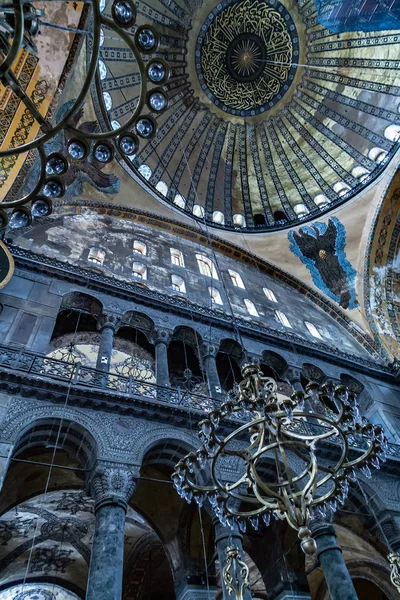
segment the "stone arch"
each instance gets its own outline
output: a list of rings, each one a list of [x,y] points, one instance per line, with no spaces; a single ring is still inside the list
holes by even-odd
[[[182,342],[187,345],[191,346],[195,353],[198,354],[203,340],[199,332],[192,328],[185,325],[180,325],[175,328],[173,333],[172,340],[178,340]]]
[[[78,332],[96,332],[98,320],[103,310],[103,304],[94,296],[81,292],[76,291],[69,292],[63,296],[52,334],[51,339],[51,347],[57,346],[60,338],[70,334],[75,334]]]
[[[156,448],[168,442],[172,441],[182,448],[183,455],[191,451],[196,451],[199,445],[197,435],[197,431],[192,433],[171,427],[159,427],[152,429],[147,429],[143,430],[135,438],[135,443],[132,449],[132,456],[134,456],[136,464],[142,464],[147,454],[151,452]],[[171,467],[176,465],[171,462]],[[178,462],[179,458],[175,461]]]
[[[69,292],[64,295],[60,307],[60,311],[67,309],[77,310],[99,317],[103,310],[103,304],[96,296],[78,291],[72,291],[74,292]]]
[[[107,432],[107,428],[103,428],[99,427],[99,421],[86,412],[69,407],[56,406],[48,404],[42,405],[34,405],[30,402],[17,399],[13,399],[12,410],[5,420],[2,431],[2,440],[14,444],[18,443],[19,436],[37,422],[49,419],[56,419],[74,422],[84,429],[94,440],[96,444],[97,452],[99,456],[106,455],[111,445],[111,440]]]
[[[130,310],[125,312],[122,318],[122,322],[120,328],[125,326],[134,328],[143,333],[146,337],[148,341],[151,341],[151,335],[154,329],[155,325],[153,320],[145,314],[138,311]],[[118,329],[117,332],[118,335]]]
[[[234,384],[240,382],[242,378],[240,366],[244,355],[243,347],[235,340],[230,338],[223,338],[220,343],[218,352],[216,356],[216,363],[222,391],[226,393],[233,388]]]
[[[326,374],[318,367],[310,363],[303,363],[302,368],[302,376],[310,382],[315,382],[321,384],[326,378]]]
[[[268,350],[263,350],[261,357],[261,362],[274,371],[279,378],[283,377],[284,374],[288,367],[288,365],[284,357],[272,351]]]

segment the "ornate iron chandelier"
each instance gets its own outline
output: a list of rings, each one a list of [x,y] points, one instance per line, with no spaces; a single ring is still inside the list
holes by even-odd
[[[391,573],[390,578],[392,583],[400,594],[400,555],[396,552],[392,552],[388,554],[388,560],[391,567]]]
[[[223,580],[228,591],[229,595],[234,594],[235,600],[243,600],[245,589],[250,587],[249,580],[249,568],[240,555],[239,549],[235,546],[231,546],[227,548],[226,564],[223,569],[222,574]]]
[[[346,501],[350,480],[354,480],[357,468],[370,477],[370,466],[377,468],[385,458],[386,440],[381,426],[368,423],[360,415],[355,394],[344,386],[309,384],[306,395],[296,391],[290,398],[277,393],[277,384],[274,379],[264,376],[257,365],[249,364],[243,368],[243,379],[230,399],[214,410],[201,422],[199,435],[202,445],[195,453],[190,453],[176,465],[172,480],[179,494],[190,503],[193,499],[201,506],[207,498],[222,524],[245,530],[247,520],[257,530],[261,517],[267,526],[272,515],[278,519],[286,519],[289,525],[298,531],[302,549],[307,554],[312,554],[317,549],[309,528],[311,516],[325,516],[327,510],[334,511]],[[314,406],[311,413],[304,410],[304,399]],[[232,432],[234,423],[238,427]]]
[[[33,0],[9,0],[0,10],[0,83],[11,93],[17,96],[29,112],[29,116],[39,127],[38,133],[32,141],[20,144],[12,143],[10,147],[0,150],[0,160],[8,161],[13,157],[38,158],[40,167],[30,190],[21,192],[22,196],[2,203],[0,211],[0,226],[23,227],[29,224],[33,217],[41,217],[52,213],[52,200],[62,197],[66,191],[63,177],[73,165],[88,158],[104,165],[112,160],[115,154],[130,159],[137,153],[140,139],[148,140],[155,135],[157,126],[156,116],[168,107],[168,97],[163,87],[169,77],[170,71],[166,61],[154,55],[159,45],[159,35],[150,25],[136,26],[136,8],[133,0],[115,0],[109,4],[110,16],[103,14],[107,0],[85,0],[85,30],[77,30],[44,21],[46,9],[36,10]],[[59,121],[50,120],[40,112],[33,95],[27,92],[23,83],[18,78],[18,58],[21,50],[36,54],[34,39],[43,27],[52,27],[68,30],[78,36],[84,34],[90,44],[86,49],[87,64],[84,79],[76,98],[70,104],[66,113]],[[111,119],[107,109],[107,92],[103,92],[100,54],[105,31],[116,39],[137,60],[139,91],[130,115],[123,124]],[[91,94],[95,95],[102,114],[102,123],[98,122],[94,128],[80,127],[79,123],[85,103]],[[48,154],[48,146],[60,133],[65,135],[65,150]]]

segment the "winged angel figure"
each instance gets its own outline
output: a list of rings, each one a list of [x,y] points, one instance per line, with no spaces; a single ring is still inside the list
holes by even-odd
[[[355,309],[358,305],[356,297],[355,282],[356,272],[347,259],[345,252],[345,229],[343,225],[337,218],[333,217],[327,223],[317,222],[312,225],[303,227],[296,231],[289,232],[290,249],[307,267],[311,274],[314,284],[333,300],[345,309]]]

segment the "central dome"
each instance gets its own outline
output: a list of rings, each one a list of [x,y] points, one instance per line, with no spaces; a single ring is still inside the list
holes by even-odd
[[[279,2],[260,2],[256,0],[229,0],[219,4],[208,16],[198,35],[196,50],[196,69],[200,84],[207,97],[225,112],[243,117],[256,115],[267,110],[280,100],[287,91],[294,77],[299,53],[299,45],[296,27],[287,9]]]

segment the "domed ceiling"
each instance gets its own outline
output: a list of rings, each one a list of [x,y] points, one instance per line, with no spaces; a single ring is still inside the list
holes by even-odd
[[[149,59],[164,59],[170,65],[170,77],[164,87],[169,99],[168,109],[161,113],[153,112],[158,124],[154,138],[142,140],[137,154],[121,160],[132,177],[162,201],[215,227],[258,232],[284,228],[326,212],[348,200],[378,176],[396,150],[400,128],[399,35],[395,32],[356,32],[334,35],[317,23],[314,0],[225,0],[221,2],[194,0],[150,0],[137,2],[137,25],[152,24],[160,35],[160,43],[156,54],[148,54]],[[136,105],[140,87],[138,63],[127,47],[105,27],[101,52],[100,73],[104,105],[94,100],[97,113],[104,126],[110,123],[115,127],[126,122]],[[104,3],[104,14],[111,14],[112,1]]]

